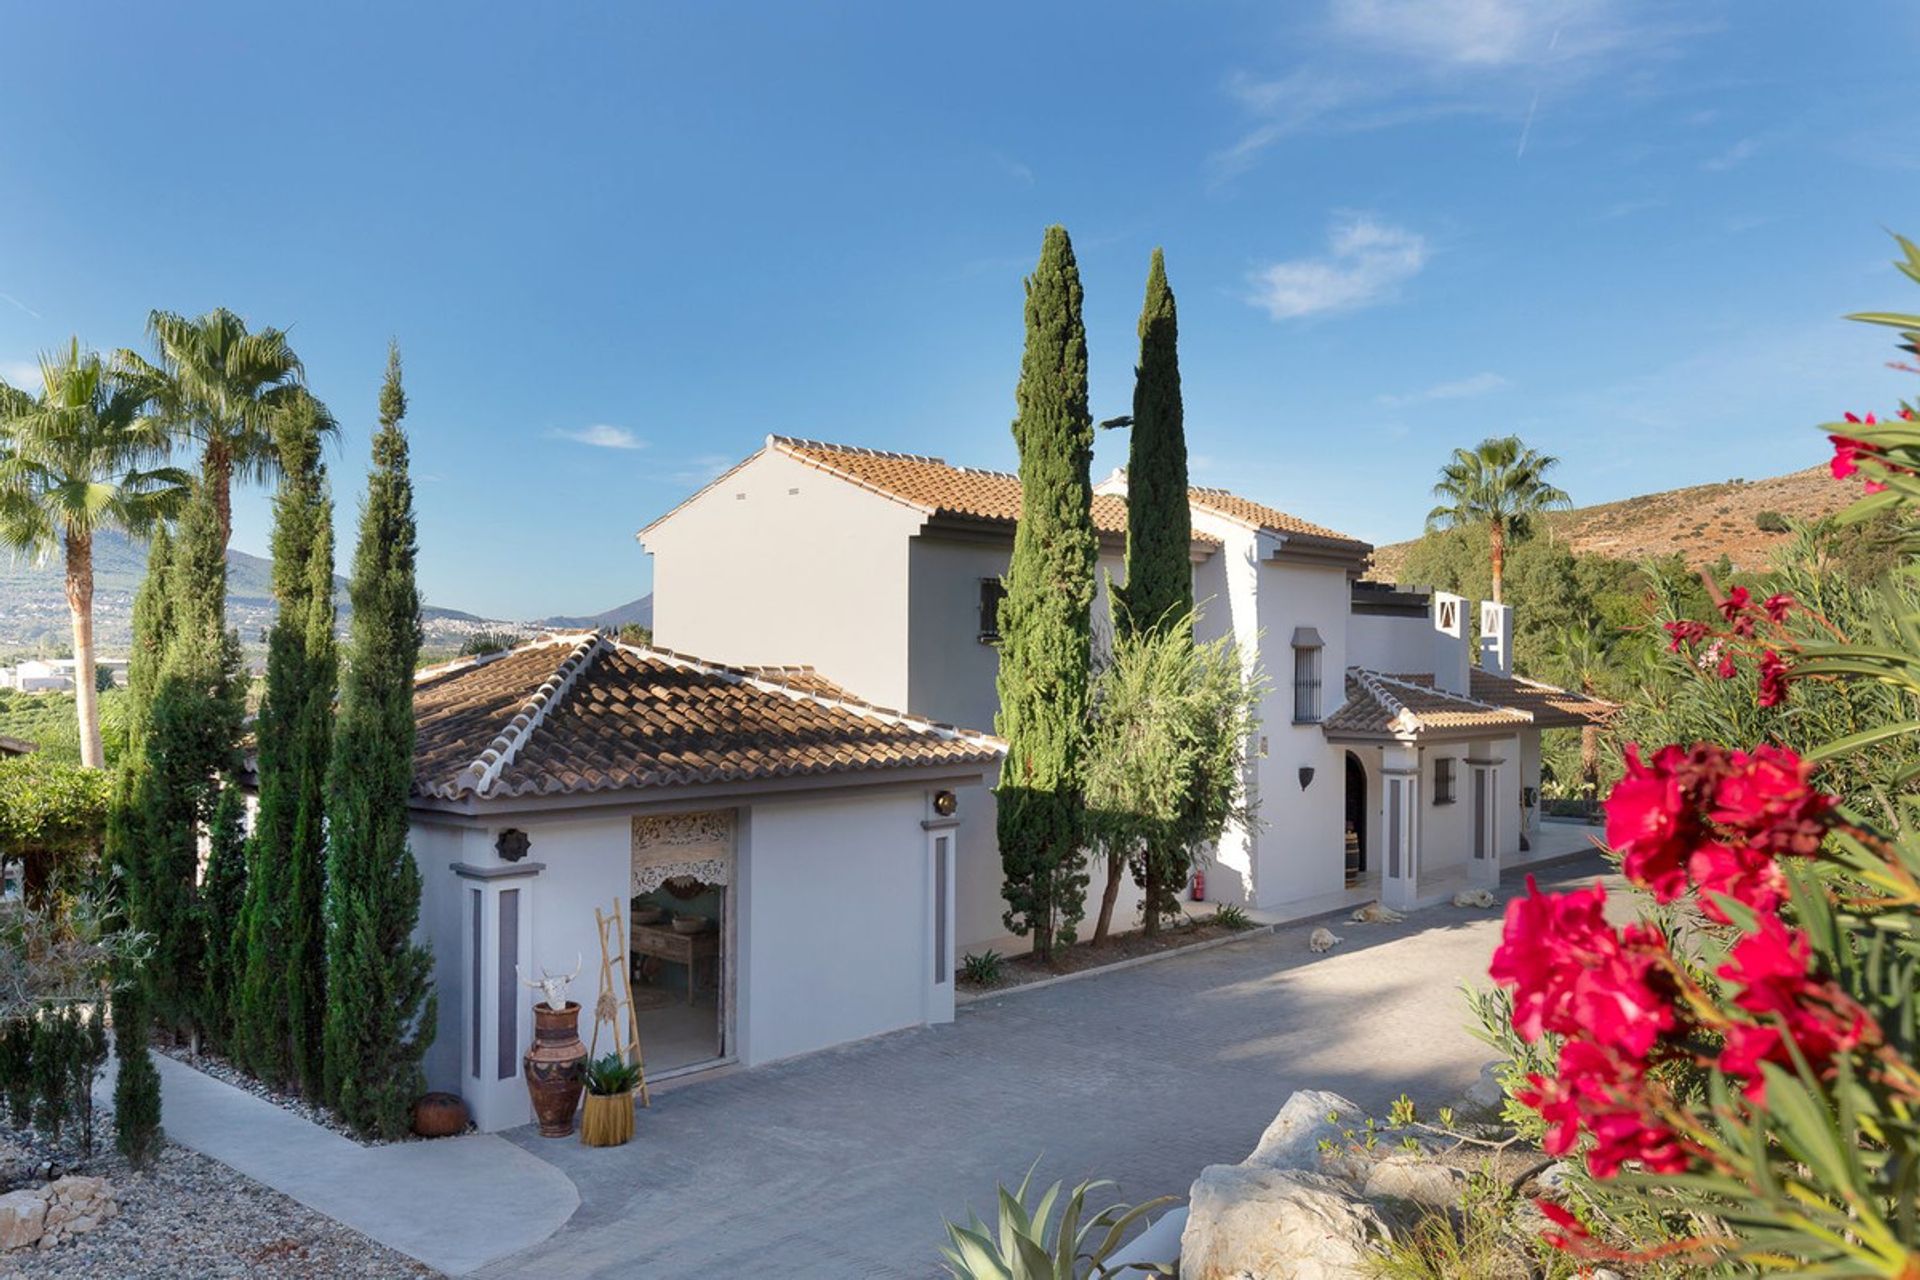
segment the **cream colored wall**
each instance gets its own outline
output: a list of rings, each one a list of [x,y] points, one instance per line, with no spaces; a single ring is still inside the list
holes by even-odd
[[[740,664],[809,664],[861,697],[886,706],[903,707],[908,701],[909,543],[922,521],[920,513],[770,450],[754,458],[646,535],[645,546],[654,558],[654,634],[657,644],[707,659]]]

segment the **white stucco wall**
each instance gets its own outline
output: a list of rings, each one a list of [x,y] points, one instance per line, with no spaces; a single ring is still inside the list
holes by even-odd
[[[1343,569],[1270,560],[1260,563],[1255,615],[1263,637],[1261,659],[1270,679],[1257,735],[1265,752],[1256,761],[1262,824],[1255,836],[1254,903],[1264,909],[1340,891],[1344,884],[1344,750],[1328,742],[1319,724],[1293,724],[1293,634],[1298,626],[1314,627],[1322,637],[1320,715],[1330,714],[1341,703],[1343,673],[1347,665],[1346,630],[1350,585]],[[1303,790],[1298,773],[1303,766],[1315,769],[1313,781]]]
[[[747,1066],[953,1016],[954,955],[949,957],[944,983],[935,981],[931,835],[921,824],[930,814],[930,790],[918,784],[763,798],[735,808],[736,830],[732,935],[733,1055]],[[517,814],[462,827],[416,815],[411,838],[424,881],[420,934],[434,949],[440,1023],[426,1062],[429,1087],[459,1092],[487,1131],[530,1123],[532,1115],[521,1073],[498,1079],[496,1017],[500,969],[493,950],[483,949],[481,1074],[471,1072],[470,892],[483,883],[491,894],[508,887],[523,894],[520,947],[525,977],[581,970],[567,995],[581,1004],[580,1036],[591,1045],[600,956],[594,909],[626,915],[631,883],[632,808],[577,813]],[[531,1045],[533,993],[515,981],[515,1063]],[[522,863],[510,867],[493,852],[498,832],[509,826],[527,832],[531,849]],[[463,878],[450,868],[457,862],[486,871],[513,871],[509,879]],[[489,936],[497,924],[496,897],[485,898],[482,921]]]
[[[654,633],[657,644],[712,660],[742,664],[809,664],[866,700],[899,709],[908,706],[908,629],[909,539],[923,521],[919,512],[824,473],[777,451],[763,452],[651,530],[643,542],[654,558]]]
[[[757,803],[749,810],[742,834],[738,973],[740,1058],[751,1066],[892,1030],[953,1017],[951,977],[937,1000],[932,992],[933,957],[926,912],[932,889],[928,834],[919,825],[928,813],[925,794],[892,790],[827,798]]]
[[[1347,665],[1392,674],[1431,673],[1433,668],[1432,622],[1426,617],[1411,618],[1372,614],[1353,614],[1348,625]]]

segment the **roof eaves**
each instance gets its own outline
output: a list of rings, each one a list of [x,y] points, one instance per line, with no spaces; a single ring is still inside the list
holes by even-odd
[[[774,447],[774,441],[783,438],[769,435],[763,446],[726,469],[671,508],[637,531],[634,536],[636,540],[643,541],[648,534],[711,491],[718,487],[730,477]]]

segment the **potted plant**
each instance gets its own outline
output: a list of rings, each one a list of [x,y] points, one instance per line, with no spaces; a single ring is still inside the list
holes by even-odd
[[[632,1138],[635,1117],[634,1096],[640,1077],[640,1066],[626,1061],[620,1053],[613,1052],[587,1063],[584,1072],[586,1095],[581,1131],[582,1144],[593,1146],[611,1146],[624,1144]]]

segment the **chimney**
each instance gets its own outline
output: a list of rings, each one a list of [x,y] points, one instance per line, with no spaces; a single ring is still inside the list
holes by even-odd
[[[1513,674],[1513,649],[1514,609],[1509,605],[1483,601],[1480,606],[1480,666],[1487,672],[1510,678]]]
[[[1432,596],[1433,644],[1433,670],[1436,687],[1443,692],[1464,696],[1469,695],[1470,655],[1465,606],[1468,602],[1462,597],[1435,590]]]

